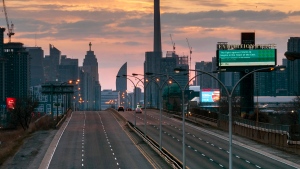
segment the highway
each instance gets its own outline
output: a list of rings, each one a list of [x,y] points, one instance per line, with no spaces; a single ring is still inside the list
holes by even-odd
[[[91,112],[85,111],[80,112],[74,112],[60,138],[54,153],[49,163],[49,169],[66,168],[108,168],[124,169],[127,168],[137,168],[150,169],[154,168],[152,164],[143,155],[124,131],[122,127],[112,113],[108,111]]]
[[[186,123],[185,132],[186,165],[191,169],[197,169],[229,168],[228,159],[229,159],[228,144],[228,139],[197,126]],[[297,168],[288,164],[254,151],[250,150],[246,146],[234,144],[232,145],[233,155],[233,168],[244,169],[259,169],[257,168],[272,169],[277,168],[292,169]],[[162,147],[166,149],[182,162],[182,122],[165,116],[162,116]],[[147,114],[146,119],[147,123],[146,128],[146,134],[155,140],[159,143],[159,114],[157,111],[147,110]],[[141,114],[136,114],[136,121],[137,127],[143,131],[145,130],[145,111]],[[135,113],[131,110],[126,112],[120,112],[126,119],[134,123],[135,119]]]

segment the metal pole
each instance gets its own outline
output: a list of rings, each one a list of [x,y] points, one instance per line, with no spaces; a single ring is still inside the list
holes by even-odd
[[[187,168],[186,167],[186,162],[185,157],[186,159],[185,154],[185,120],[184,105],[184,90],[182,90],[182,133],[183,137],[182,139],[182,143],[183,149],[182,147],[183,158],[182,163],[183,161],[183,169]]]
[[[144,118],[144,126],[145,124],[144,129],[144,135],[146,138],[147,134],[146,135],[147,132],[147,126],[146,128],[147,122],[147,118],[146,103],[147,103],[146,100],[146,91],[144,86],[144,111],[145,109]]]
[[[230,94],[228,95],[229,113],[229,168],[232,169],[232,95]]]
[[[161,96],[161,87],[159,90],[159,99],[160,113],[160,136],[159,134],[160,138],[159,137],[160,141],[159,139],[160,149],[161,151],[162,147],[162,111]]]
[[[134,86],[134,108],[135,110],[136,100],[136,86]],[[134,127],[136,127],[136,113],[134,109],[135,116],[134,123]]]
[[[51,112],[52,120],[54,118],[53,105],[53,94],[54,90],[53,92],[54,88],[52,83],[51,85]]]
[[[58,123],[58,94],[57,94],[56,107],[57,107],[56,116],[57,120],[56,118],[57,125]]]

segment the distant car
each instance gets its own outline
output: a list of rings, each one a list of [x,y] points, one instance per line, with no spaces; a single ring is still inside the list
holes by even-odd
[[[135,111],[135,113],[142,113],[142,109],[140,108],[136,108]]]
[[[124,111],[124,107],[120,106],[119,108],[118,106],[118,112],[121,111],[125,112]]]

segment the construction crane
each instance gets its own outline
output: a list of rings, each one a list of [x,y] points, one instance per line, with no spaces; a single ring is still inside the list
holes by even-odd
[[[175,52],[175,43],[173,41],[171,33],[170,36],[173,48],[173,52]]]
[[[191,64],[191,60],[192,48],[189,43],[188,38],[186,38],[189,50],[190,56],[190,66]]]
[[[6,9],[5,0],[3,0],[3,7],[5,15],[7,25],[8,33],[7,34],[9,38],[9,42],[11,42],[11,36],[15,34],[13,28],[14,28],[14,24],[11,23],[11,27],[9,24],[8,17]]]
[[[189,55],[190,59],[189,69],[191,69],[191,60],[192,48],[189,43],[188,38],[186,38],[189,50],[190,57]],[[189,71],[189,77],[191,73]]]

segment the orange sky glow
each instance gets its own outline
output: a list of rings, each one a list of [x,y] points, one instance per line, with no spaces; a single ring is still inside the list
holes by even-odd
[[[70,58],[78,58],[81,66],[90,42],[98,60],[100,83],[103,89],[115,89],[115,78],[120,67],[126,62],[128,66],[128,74],[135,73],[143,73],[143,65],[145,57],[145,51],[153,51],[153,0],[75,0],[53,1],[43,0],[6,0],[7,12],[10,21],[14,23],[15,33],[11,41],[20,42],[29,47],[36,46],[42,47],[45,55],[49,55],[49,44],[53,44],[57,48],[65,55]],[[235,0],[204,1],[192,0],[161,0],[161,22],[163,55],[172,50],[171,34],[176,46],[176,52],[180,55],[189,55],[189,49],[186,39],[188,39],[193,51],[191,68],[194,68],[195,62],[210,61],[215,55],[216,42],[240,43],[240,32],[256,32],[256,44],[277,43],[277,50],[278,64],[281,64],[289,37],[300,37],[300,0],[281,1],[277,0],[255,0],[251,1]],[[2,9],[2,14],[0,18],[0,26],[6,27],[5,17]],[[128,82],[129,91],[133,90]],[[5,43],[9,39],[5,37]]]

